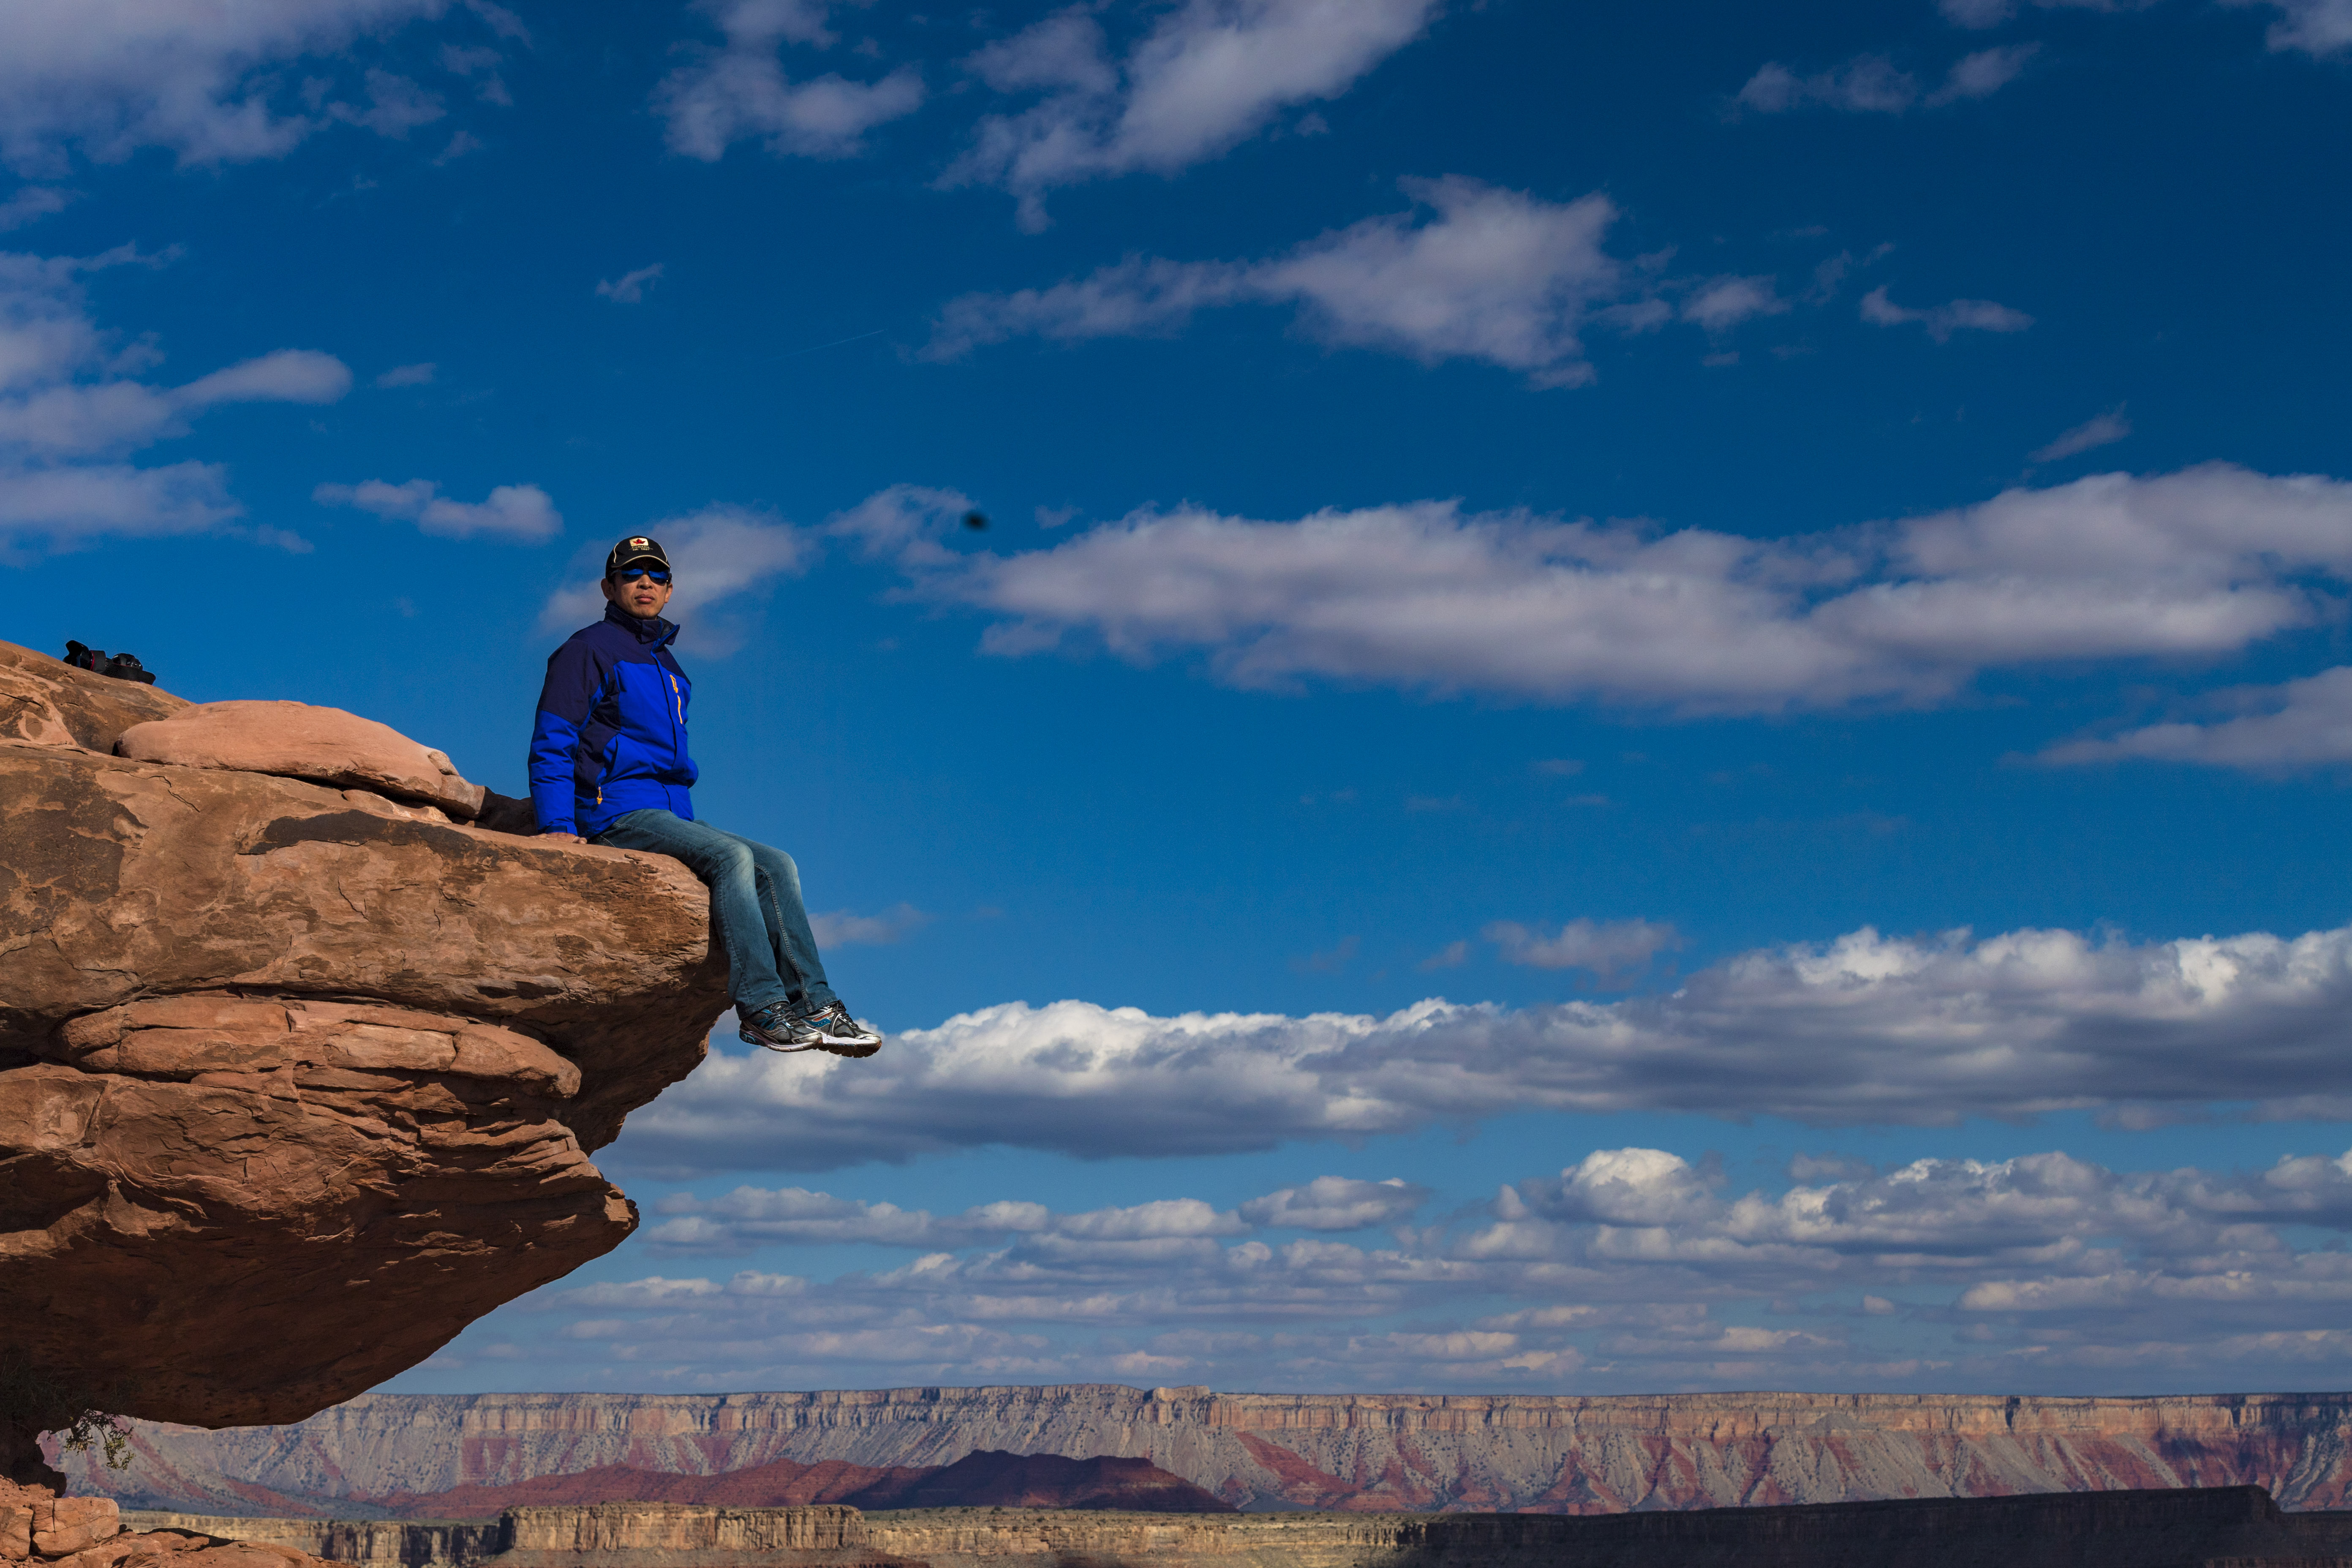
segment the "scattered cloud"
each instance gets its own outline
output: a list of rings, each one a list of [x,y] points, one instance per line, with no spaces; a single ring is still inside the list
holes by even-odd
[[[536,485],[502,485],[492,488],[484,502],[463,502],[440,496],[436,482],[416,479],[397,485],[373,479],[356,485],[323,483],[313,490],[313,500],[323,505],[352,507],[387,520],[413,522],[426,535],[460,539],[486,535],[524,542],[541,542],[562,532],[562,520],[547,493]]]
[[[834,73],[795,83],[785,76],[778,53],[784,44],[827,49],[839,39],[825,25],[831,7],[821,0],[698,0],[693,8],[709,17],[725,36],[722,47],[688,46],[689,60],[667,76],[655,93],[654,107],[667,122],[667,143],[675,153],[716,163],[736,141],[761,139],[771,155],[832,159],[862,154],[866,132],[919,110],[927,96],[920,72],[908,65],[874,82],[849,79]]]
[[[433,361],[395,366],[381,374],[374,379],[373,385],[382,390],[429,384],[436,379],[437,366]]]
[[[1360,939],[1353,935],[1342,937],[1331,949],[1292,959],[1290,965],[1294,972],[1304,973],[1328,974],[1341,973],[1359,953],[1360,947]]]
[[[1987,98],[2020,77],[2042,46],[2030,43],[1980,50],[1964,57],[1951,67],[1942,86],[1927,100],[1931,107],[1951,102]]]
[[[27,184],[21,187],[0,204],[0,233],[24,226],[64,209],[72,201],[72,194],[58,188]]]
[[[875,915],[862,915],[845,910],[811,915],[812,929],[821,947],[860,944],[890,946],[930,922],[932,915],[903,902]]]
[[[647,289],[661,279],[665,270],[665,264],[657,262],[628,272],[616,279],[599,280],[593,293],[618,304],[633,304],[642,301]]]
[[[121,459],[160,441],[186,436],[201,415],[229,404],[261,402],[331,404],[348,392],[352,374],[337,358],[310,350],[282,350],[241,362],[174,386],[142,378],[163,357],[150,341],[129,342],[99,325],[89,313],[83,279],[115,266],[161,266],[164,259],[125,247],[91,258],[0,253],[0,550],[13,554],[37,543],[61,550],[101,535],[146,536],[210,531],[232,526],[244,510],[226,490],[224,469],[200,461],[138,468]],[[280,533],[265,542],[282,543],[296,537]]]
[[[2352,6],[2344,0],[2221,0],[2221,5],[2257,7],[2279,13],[2266,35],[2267,47],[2275,52],[2300,52],[2321,58],[2338,55],[2352,47]],[[2114,14],[2148,9],[2158,0],[1938,0],[1938,10],[1952,25],[1973,29],[1993,28],[2015,18],[2026,4],[2041,9],[2078,9]]]
[[[452,6],[447,0],[277,0],[270,4],[225,5],[182,0],[82,0],[74,5],[25,5],[0,7],[0,161],[28,175],[49,176],[66,170],[75,151],[98,163],[120,163],[145,146],[169,150],[184,164],[209,164],[280,157],[323,126],[343,122],[397,139],[443,115],[438,97],[411,79],[373,68],[362,70],[356,92],[338,89],[352,46],[446,16],[500,38],[517,36],[520,25],[497,5]]]
[[[151,468],[112,464],[28,469],[0,465],[0,550],[12,555],[35,542],[58,551],[100,536],[140,537],[207,531],[234,522],[246,510],[226,492],[225,469],[216,465],[191,461]]]
[[[1914,74],[1901,69],[1884,55],[1864,54],[1823,72],[1801,77],[1776,61],[1759,68],[1733,100],[1733,110],[1774,115],[1811,107],[1852,112],[1899,115],[1919,106],[1932,108],[1988,97],[2021,76],[2041,46],[2030,43],[1975,51],[1952,64],[1940,86],[1926,90]]]
[[[2337,1047],[2341,1016],[2352,997],[2352,929],[2139,943],[2056,930],[1895,938],[1864,928],[1832,941],[1751,951],[1696,972],[1670,994],[1514,1009],[1431,999],[1391,1015],[1150,1014],[1076,1001],[1002,1004],[894,1036],[890,1053],[853,1066],[761,1053],[711,1056],[690,1079],[632,1118],[625,1157],[662,1170],[814,1169],[998,1143],[1093,1157],[1222,1154],[1302,1140],[1361,1138],[1534,1110],[1784,1117],[1817,1125],[1942,1125],[2086,1109],[2136,1125],[2251,1101],[2261,1116],[2352,1119],[2352,1063]]]
[[[1326,1175],[1299,1187],[1287,1187],[1240,1205],[1238,1214],[1250,1225],[1268,1228],[1296,1228],[1331,1232],[1349,1231],[1399,1224],[1410,1219],[1433,1195],[1427,1189],[1396,1177],[1376,1182]]]
[[[1242,1234],[1253,1224],[1193,1198],[1171,1199],[1059,1215],[1034,1202],[994,1202],[948,1217],[793,1187],[773,1191],[744,1186],[715,1200],[681,1194],[662,1200],[656,1212],[670,1217],[648,1230],[646,1240],[656,1251],[674,1254],[740,1252],[763,1245],[866,1244],[926,1249],[968,1247],[1023,1236],[1032,1247],[1068,1262],[1086,1258],[1138,1264],[1197,1250],[1208,1238]],[[1312,1225],[1313,1220],[1341,1217],[1328,1207],[1277,1223],[1295,1227],[1352,1229],[1371,1223]],[[1404,1201],[1397,1193],[1381,1187],[1389,1214]],[[1260,1205],[1307,1193],[1310,1189],[1286,1189]],[[1374,1184],[1323,1179],[1349,1191]],[[1357,1206],[1371,1213],[1378,1205],[1358,1198]],[[1427,1194],[1411,1188],[1416,1206]]]
[[[1580,918],[1569,922],[1549,936],[1516,922],[1498,921],[1488,924],[1481,933],[1510,963],[1549,970],[1584,969],[1609,982],[1642,972],[1660,952],[1681,949],[1685,940],[1672,924],[1635,920],[1602,922]]]
[[[1570,521],[1519,512],[1465,514],[1453,502],[1425,501],[1263,522],[1192,509],[1139,512],[1036,550],[1003,555],[971,549],[955,523],[968,502],[958,493],[895,486],[827,525],[870,556],[896,556],[916,598],[969,605],[1000,617],[982,637],[985,650],[1010,657],[1091,643],[1138,663],[1199,649],[1218,679],[1242,688],[1290,689],[1309,678],[1561,702],[1596,700],[1694,714],[1947,700],[1982,669],[2089,659],[2219,657],[2324,617],[2311,578],[2352,581],[2352,483],[2315,476],[2276,478],[2213,463],[2166,476],[2101,474],[1925,516],[1780,540],[1626,521]]]
[[[404,140],[410,131],[445,117],[446,110],[441,100],[412,79],[370,68],[363,78],[368,100],[364,107],[346,102],[327,106],[331,118],[372,131],[389,139]]]
[[[2339,56],[2352,47],[2352,4],[2345,0],[2223,0],[2224,5],[2260,5],[2281,13],[2279,19],[2268,29],[2267,45],[2273,51],[2299,51],[2317,57]]]
[[[1776,114],[1803,107],[1819,106],[1857,112],[1901,113],[1916,104],[1919,95],[1918,81],[1883,56],[1864,55],[1833,69],[1810,77],[1800,77],[1776,61],[1761,66],[1733,100],[1738,108],[1759,113]]]
[[[1073,6],[979,51],[964,63],[970,71],[1000,94],[1043,93],[1042,100],[1023,112],[983,117],[968,151],[947,171],[943,183],[998,185],[1016,196],[1022,226],[1034,231],[1045,226],[1045,195],[1055,187],[1139,171],[1169,174],[1221,155],[1265,127],[1285,107],[1337,98],[1384,59],[1422,35],[1438,12],[1441,0],[1188,0],[1168,10],[1115,61],[1096,6]]]
[[[1580,336],[1597,309],[1624,290],[1623,268],[1601,247],[1617,208],[1600,194],[1559,205],[1460,177],[1404,182],[1405,192],[1425,211],[1373,217],[1263,262],[1182,262],[1137,258],[1045,289],[961,297],[943,308],[924,357],[952,360],[982,345],[1029,334],[1061,342],[1171,332],[1202,309],[1246,304],[1297,307],[1301,330],[1327,344],[1399,352],[1427,363],[1466,357],[1521,372],[1538,386],[1579,385],[1593,378]]]
[[[1703,282],[1680,306],[1680,317],[1715,333],[1758,316],[1784,314],[1791,309],[1790,303],[1778,295],[1775,279],[1768,276],[1718,278]]]
[[[681,621],[777,579],[803,574],[816,557],[817,542],[806,532],[759,509],[721,503],[653,522],[646,531],[662,541],[675,568],[675,591],[667,616]],[[567,630],[601,617],[605,605],[598,586],[606,546],[602,541],[585,543],[572,564],[575,583],[551,595],[539,617],[541,631]],[[721,628],[707,627],[696,631],[698,651],[719,652],[733,645]]]
[[[2125,439],[2132,434],[2133,427],[2121,405],[2063,433],[2030,455],[2030,460],[2035,463],[2053,462]]]
[[[2352,763],[2352,667],[2338,667],[2280,685],[2237,688],[2207,698],[2204,706],[2240,710],[2237,716],[2204,722],[2175,721],[2137,728],[2112,737],[2078,739],[2047,748],[2039,760],[2059,765],[2083,765],[2137,760],[2183,763],[2269,773]]]
[[[1458,940],[1451,942],[1416,965],[1422,972],[1432,972],[1441,969],[1459,967],[1467,963],[1471,953],[1471,945],[1466,940]]]
[[[1901,307],[1890,301],[1888,287],[1881,286],[1865,296],[1859,310],[1864,321],[1884,326],[1919,323],[1937,342],[1945,342],[1960,331],[1979,331],[2001,333],[2022,331],[2034,324],[2032,316],[1990,300],[1958,300],[1924,310]]]
[[[2108,13],[2117,13],[2145,9],[2157,0],[1938,0],[1938,11],[1953,25],[1970,29],[1983,29],[1997,26],[2017,16],[2023,3],[2041,9],[2077,9]]]
[[[2352,1349],[2340,1320],[2352,1293],[2342,1234],[2352,1226],[2352,1156],[2290,1154],[2264,1169],[2121,1171],[2053,1150],[1999,1160],[1926,1159],[1885,1171],[1831,1157],[1761,1183],[1733,1180],[1717,1161],[1640,1146],[1588,1149],[1555,1173],[1505,1184],[1484,1204],[1415,1227],[1434,1194],[1406,1182],[1325,1175],[1223,1208],[1187,1195],[1072,1213],[1014,1198],[939,1215],[795,1187],[665,1198],[638,1244],[662,1257],[744,1257],[732,1275],[660,1274],[541,1289],[501,1314],[494,1349],[454,1352],[574,1364],[584,1342],[629,1363],[659,1387],[702,1388],[933,1381],[1136,1381],[1177,1376],[1223,1386],[1420,1385],[1612,1391],[1773,1386],[2034,1390],[2124,1372],[2293,1383]],[[865,1247],[907,1254],[905,1262],[815,1279],[762,1268],[761,1247]]]

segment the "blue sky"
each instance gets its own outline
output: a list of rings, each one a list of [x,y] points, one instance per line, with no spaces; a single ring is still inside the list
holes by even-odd
[[[896,1037],[868,1064],[717,1054],[601,1157],[648,1220],[618,1253],[483,1321],[396,1389],[714,1389],[1094,1380],[1256,1388],[1570,1392],[1771,1386],[2105,1392],[2338,1385],[2352,1373],[2346,769],[2352,757],[2342,125],[2352,33],[2344,0],[1570,7],[1501,0],[1197,0],[937,11],[812,0],[502,6],[437,0],[39,1],[0,22],[0,560],[13,578],[11,640],[132,650],[188,698],[295,697],[383,719],[518,794],[537,679],[615,535],[650,529],[678,558],[703,815],[798,857],[840,991]]]

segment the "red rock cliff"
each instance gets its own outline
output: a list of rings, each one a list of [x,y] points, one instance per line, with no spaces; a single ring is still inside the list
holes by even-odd
[[[89,1405],[202,1426],[297,1420],[416,1363],[483,1313],[613,1247],[635,1226],[635,1209],[588,1160],[629,1112],[693,1069],[723,998],[723,966],[709,952],[705,889],[667,858],[513,837],[461,823],[482,801],[440,754],[353,716],[289,704],[188,704],[0,643],[0,1311],[10,1355]],[[0,1470],[38,1479],[38,1458],[22,1429],[0,1436]]]

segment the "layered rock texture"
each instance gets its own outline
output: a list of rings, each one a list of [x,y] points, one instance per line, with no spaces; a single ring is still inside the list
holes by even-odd
[[[132,1469],[111,1479],[125,1503],[218,1513],[367,1515],[386,1511],[372,1500],[562,1476],[614,1465],[705,1477],[787,1460],[887,1468],[949,1464],[974,1451],[1139,1457],[1241,1507],[1362,1510],[1478,1510],[1577,1513],[2157,1488],[2261,1485],[2294,1510],[2352,1505],[2352,1394],[2242,1394],[2123,1399],[1760,1394],[1608,1397],[1240,1394],[1200,1389],[1074,1385],[717,1395],[363,1395],[292,1427],[206,1433],[141,1423]],[[76,1469],[95,1489],[110,1479],[95,1467]]]
[[[2352,1560],[2352,1513],[2283,1513],[2260,1489],[2237,1488],[1637,1513],[1580,1519],[1520,1514],[1287,1513],[1213,1517],[979,1509],[882,1512],[821,1507],[763,1510],[649,1504],[516,1509],[483,1524],[406,1525],[270,1521],[262,1531],[272,1543],[361,1563],[424,1568],[780,1568],[856,1563],[917,1568],[2341,1568]],[[200,1530],[237,1521],[160,1517],[152,1522]]]
[[[0,1564],[20,1568],[326,1568],[317,1558],[289,1544],[233,1542],[198,1531],[170,1528],[125,1532],[113,1500],[91,1498],[57,1498],[45,1487],[21,1487],[0,1480]]]
[[[441,809],[460,819],[477,816],[488,792],[465,781],[445,753],[421,745],[386,726],[341,710],[281,700],[219,702],[190,707],[163,719],[134,725],[122,731],[112,748],[116,754],[137,761],[285,776],[341,788],[353,787]]]
[[[104,1409],[197,1426],[295,1421],[417,1363],[481,1314],[613,1247],[635,1226],[635,1210],[588,1160],[632,1110],[693,1069],[724,998],[723,961],[709,952],[706,889],[669,858],[514,837],[451,821],[483,800],[437,753],[365,720],[292,704],[188,704],[0,644],[0,1310],[8,1356]],[[21,1451],[0,1454],[0,1468],[35,1479]]]
[[[789,1460],[709,1476],[672,1474],[618,1465],[569,1475],[547,1476],[505,1487],[461,1487],[448,1491],[375,1500],[394,1516],[437,1519],[476,1518],[519,1507],[624,1501],[699,1504],[761,1510],[835,1503],[863,1509],[980,1507],[1206,1513],[1231,1513],[1233,1505],[1141,1458],[1097,1458],[1082,1459],[982,1450],[944,1467],[872,1468],[831,1461],[803,1466]]]

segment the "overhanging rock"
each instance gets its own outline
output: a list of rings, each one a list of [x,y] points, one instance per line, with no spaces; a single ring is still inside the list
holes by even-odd
[[[449,822],[441,811],[379,793],[227,768],[132,760],[110,754],[123,729],[185,710],[179,700],[0,646],[0,1310],[18,1357],[120,1413],[205,1426],[295,1421],[416,1363],[482,1313],[607,1251],[635,1228],[635,1209],[588,1160],[628,1114],[694,1068],[724,999],[724,960],[709,952],[705,887],[667,858],[509,837]],[[0,1468],[27,1469],[22,1433],[1,1435]]]

